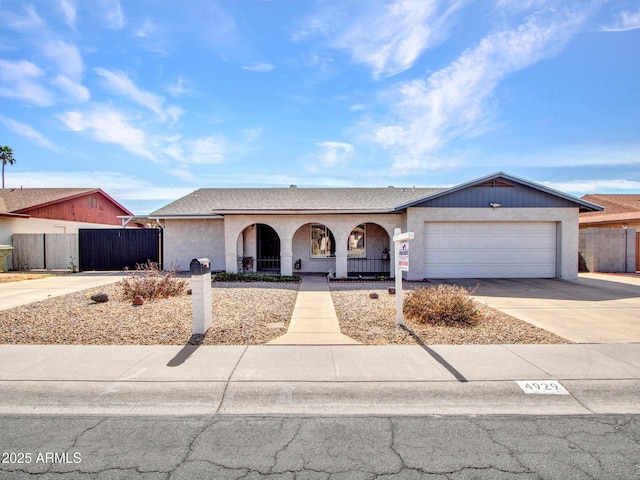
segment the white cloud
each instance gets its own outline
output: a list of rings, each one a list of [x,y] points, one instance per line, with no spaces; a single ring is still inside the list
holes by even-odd
[[[258,62],[245,66],[243,66],[242,69],[254,72],[258,72],[262,73],[271,71],[275,69],[275,66],[271,64],[262,62]]]
[[[549,12],[537,13],[515,28],[504,30],[486,37],[476,46],[466,51],[450,65],[436,72],[424,80],[420,79],[399,84],[390,94],[393,101],[392,106],[397,121],[377,126],[375,130],[375,141],[385,147],[393,150],[396,155],[396,165],[399,161],[406,167],[424,167],[434,153],[452,139],[476,135],[486,130],[492,113],[489,102],[493,93],[503,79],[514,72],[524,69],[557,53],[577,31],[586,16],[577,11]]]
[[[84,70],[84,65],[82,57],[77,47],[61,40],[55,40],[51,39],[41,46],[43,54],[54,63],[59,71],[66,76],[76,81],[81,78]]]
[[[188,194],[193,190],[189,187],[175,187],[155,185],[147,181],[119,172],[100,170],[88,171],[28,171],[16,172],[12,177],[12,183],[29,188],[47,188],[54,186],[72,188],[101,188],[108,194],[118,201],[126,206],[126,200],[159,201],[169,202]]]
[[[110,106],[98,106],[86,112],[74,111],[67,112],[59,116],[60,120],[71,130],[75,132],[86,132],[95,140],[104,143],[116,144],[137,155],[152,160],[157,160],[152,150],[155,143],[145,132],[130,125],[128,119],[121,113]]]
[[[326,37],[332,47],[348,52],[354,62],[366,65],[371,69],[374,78],[394,76],[411,68],[424,51],[442,42],[448,33],[448,23],[452,15],[463,2],[457,1],[426,0],[422,1],[406,0],[394,0],[390,2],[373,1],[332,5],[324,5],[320,12],[301,23],[293,34],[293,41],[299,41],[318,35]]]
[[[101,0],[93,4],[101,9],[100,13],[104,20],[107,28],[118,30],[123,30],[125,23],[125,19],[120,2],[119,0]]]
[[[221,138],[213,136],[209,136],[207,137],[201,138],[192,143],[191,154],[188,158],[182,159],[189,163],[202,164],[219,164],[223,162],[225,157],[225,151],[224,140]]]
[[[106,88],[117,94],[125,96],[136,103],[150,110],[155,113],[164,121],[167,115],[175,122],[184,111],[177,107],[171,106],[164,110],[163,108],[164,98],[156,94],[140,89],[124,72],[115,72],[102,68],[95,68],[94,71],[103,78]]]
[[[41,29],[44,24],[41,18],[40,18],[32,5],[27,5],[24,9],[26,16],[19,16],[9,12],[3,12],[3,19],[10,28],[18,31],[34,33]]]
[[[640,191],[640,182],[623,179],[596,179],[594,180],[573,180],[561,182],[545,181],[539,182],[553,189],[575,194],[600,193],[612,191],[621,191],[628,190],[634,193]]]
[[[166,87],[167,91],[174,96],[180,96],[186,93],[187,89],[184,84],[184,79],[180,76],[175,83]]]
[[[634,12],[624,11],[619,13],[611,24],[601,27],[602,31],[618,32],[623,31],[627,31],[636,29],[640,29],[640,11]]]
[[[154,34],[157,30],[156,26],[147,16],[143,22],[142,26],[134,30],[134,34],[136,37],[145,38],[149,37]]]
[[[76,21],[77,17],[77,0],[59,0],[60,6],[63,12],[66,22],[71,28],[75,28]]]
[[[437,15],[438,1],[425,1],[397,0],[384,6],[381,11],[372,8],[366,17],[353,24],[350,29],[336,39],[335,45],[350,52],[354,61],[368,65],[372,70],[374,78],[393,76],[411,68],[420,55],[428,48],[439,42],[443,35],[444,27],[441,20]]]
[[[353,156],[354,150],[354,146],[348,143],[333,141],[316,143],[316,145],[322,150],[318,153],[310,156],[306,166],[308,172],[313,173],[318,173],[325,169],[340,166],[344,166]]]
[[[502,155],[494,155],[490,158],[485,160],[485,164],[500,168],[513,165],[513,158],[517,156],[519,165],[530,165],[538,168],[547,167],[578,167],[601,166],[613,167],[618,166],[640,166],[640,143],[622,144],[605,144],[589,143],[591,144],[561,145],[530,152],[506,153]]]
[[[320,161],[323,166],[334,166],[343,163],[352,157],[354,150],[354,146],[348,143],[333,141],[323,142],[316,144],[324,149],[319,158]]]
[[[82,85],[73,81],[67,77],[60,75],[53,80],[52,83],[62,90],[66,92],[70,95],[73,100],[80,102],[84,102],[88,101],[90,97],[90,93],[88,89]]]
[[[178,169],[168,170],[167,173],[182,180],[190,182],[194,182],[196,180],[196,176],[186,168],[182,168],[184,169]]]
[[[0,123],[10,130],[36,143],[41,146],[52,149],[56,149],[56,147],[47,139],[41,134],[29,125],[19,122],[0,114]]]
[[[30,62],[23,60],[15,62],[3,60],[0,60],[0,71],[3,73],[0,76],[0,96],[25,100],[39,106],[46,106],[54,104],[51,93],[46,88],[42,86],[39,79],[44,76],[44,72],[36,65]]]

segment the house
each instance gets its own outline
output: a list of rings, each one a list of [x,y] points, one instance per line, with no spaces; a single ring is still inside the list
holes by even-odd
[[[149,214],[164,228],[164,267],[187,269],[192,258],[210,258],[212,270],[235,272],[244,270],[259,271],[274,271],[287,275],[297,272],[334,272],[337,278],[355,274],[393,274],[393,260],[386,260],[387,251],[393,252],[393,233],[395,228],[415,233],[415,238],[410,244],[410,267],[406,278],[414,280],[428,278],[498,278],[521,277],[576,279],[578,270],[578,212],[598,211],[602,207],[514,176],[500,172],[450,188],[442,189],[414,188],[298,188],[202,188]]]
[[[579,217],[581,270],[607,272],[627,272],[640,271],[640,194],[590,194],[581,197],[582,200],[598,204],[604,207],[604,211],[592,212],[582,212]]]
[[[590,194],[581,197],[582,200],[602,206],[605,210],[594,212],[586,212],[580,213],[579,220],[580,229],[593,227],[598,228],[633,228],[640,231],[640,194]]]
[[[123,222],[119,216],[132,216],[132,213],[100,189],[90,188],[18,188],[14,189],[0,189],[0,244],[15,246],[14,235],[27,234],[77,234],[80,228],[109,228],[122,226]],[[63,269],[68,265],[69,254],[65,256]],[[12,268],[13,258],[9,258],[9,267]],[[46,247],[41,239],[42,249]],[[18,252],[14,250],[14,258]],[[37,266],[30,268],[45,268]]]

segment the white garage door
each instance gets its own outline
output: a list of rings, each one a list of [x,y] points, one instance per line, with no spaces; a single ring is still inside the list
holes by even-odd
[[[425,222],[425,269],[427,278],[554,278],[556,274],[556,224],[552,222]]]

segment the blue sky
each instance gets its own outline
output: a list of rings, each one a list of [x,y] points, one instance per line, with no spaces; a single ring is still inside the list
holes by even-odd
[[[0,0],[0,144],[12,147],[17,164],[6,167],[6,187],[100,187],[136,214],[145,214],[200,187],[389,186],[445,187],[501,170],[579,196],[586,193],[640,193],[640,1],[451,0],[196,1],[126,0]]]

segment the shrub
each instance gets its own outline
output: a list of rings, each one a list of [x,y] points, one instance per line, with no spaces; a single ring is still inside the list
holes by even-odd
[[[221,272],[214,275],[213,280],[217,282],[292,282],[296,283],[300,281],[300,278],[296,276],[270,275],[257,274],[231,273]]]
[[[147,260],[147,264],[137,264],[135,272],[132,272],[131,276],[117,283],[121,290],[122,294],[126,299],[133,300],[137,295],[147,300],[152,300],[160,298],[166,298],[183,294],[187,284],[187,280],[175,278],[177,271],[164,271],[160,269],[158,264]]]
[[[480,321],[481,315],[469,293],[465,288],[453,285],[438,285],[414,290],[406,294],[403,308],[406,315],[417,322],[437,325],[458,326],[471,326]]]

